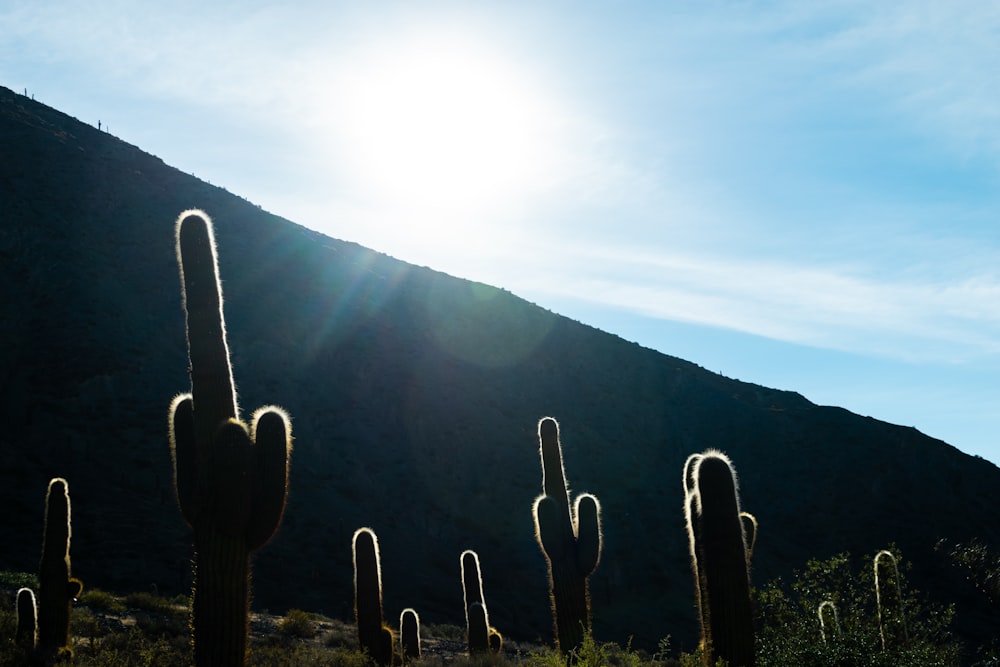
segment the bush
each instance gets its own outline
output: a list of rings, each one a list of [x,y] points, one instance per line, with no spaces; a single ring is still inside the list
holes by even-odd
[[[110,593],[99,589],[86,589],[77,601],[82,604],[94,611],[109,613],[121,613],[125,610],[125,606],[114,596]]]
[[[297,609],[290,609],[280,623],[279,628],[280,632],[286,636],[305,639],[309,639],[315,637],[317,633],[311,617],[307,612]]]
[[[873,557],[856,564],[846,552],[823,561],[811,560],[788,587],[779,580],[770,583],[756,594],[761,624],[757,642],[758,666],[812,665],[816,667],[850,665],[897,667],[943,665],[958,665],[958,649],[948,629],[954,609],[920,600],[906,585],[905,572],[909,567],[898,558],[900,586],[909,640],[908,646],[882,650],[874,585]],[[818,611],[820,604],[828,600],[833,602],[839,613],[839,632],[828,626],[825,640],[821,632]]]

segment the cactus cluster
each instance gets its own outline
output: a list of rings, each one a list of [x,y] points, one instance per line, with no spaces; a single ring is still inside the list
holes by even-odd
[[[70,549],[72,529],[71,522],[71,506],[68,484],[64,478],[52,478],[47,486],[42,549],[38,575],[39,587],[37,597],[30,588],[19,588],[16,598],[17,623],[15,633],[15,645],[35,664],[49,664],[72,660],[73,654],[70,638],[70,617],[74,600],[82,591],[82,582],[72,576]]]
[[[246,663],[249,606],[250,552],[266,543],[278,528],[285,508],[291,449],[291,430],[288,415],[276,406],[256,410],[249,425],[240,420],[226,338],[212,221],[200,211],[186,211],[180,215],[176,228],[176,248],[180,270],[190,364],[191,393],[177,396],[170,405],[169,434],[176,492],[182,515],[194,533],[195,584],[192,596],[192,624],[195,662],[198,667],[239,667]]]
[[[588,494],[579,495],[571,508],[565,477],[558,422],[550,417],[545,417],[537,424],[543,475],[543,493],[535,500],[533,508],[536,538],[548,562],[550,591],[557,648],[567,654],[582,644],[585,634],[589,634],[591,629],[589,587],[589,578],[599,564],[602,547],[600,504],[595,496]]]
[[[753,618],[750,596],[748,556],[749,552],[741,513],[736,474],[731,461],[721,452],[710,450],[689,458],[684,468],[685,512],[699,607],[703,653],[707,665],[713,665],[720,658],[733,667],[751,667],[755,664]]]

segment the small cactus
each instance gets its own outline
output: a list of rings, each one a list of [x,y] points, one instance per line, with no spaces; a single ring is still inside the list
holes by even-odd
[[[249,610],[250,552],[266,543],[275,534],[285,510],[291,449],[290,417],[276,406],[256,410],[249,426],[240,420],[226,338],[214,236],[210,219],[200,211],[185,211],[178,219],[176,234],[190,363],[191,393],[177,396],[170,405],[169,436],[176,491],[181,514],[194,533],[195,577],[192,606],[192,624],[195,664],[199,667],[242,667],[246,662]]]
[[[696,574],[702,626],[702,644],[707,665],[713,665],[720,657],[732,667],[753,667],[755,663],[753,625],[747,556],[748,552],[740,506],[735,470],[730,460],[721,452],[710,450],[689,461],[691,468],[685,475],[685,484],[688,494],[688,534],[691,541],[691,552],[696,560],[693,569]]]
[[[22,588],[17,591],[16,601],[17,615],[17,624],[15,634],[15,644],[19,650],[26,654],[30,653],[35,647],[37,640],[37,610],[35,596],[31,588]]]
[[[533,508],[536,538],[548,562],[550,591],[557,648],[567,654],[582,644],[585,635],[591,632],[589,588],[589,577],[599,564],[602,547],[600,505],[596,497],[589,494],[581,494],[571,508],[565,477],[557,420],[546,416],[537,424],[543,473],[543,494],[536,499]]]
[[[873,564],[875,581],[877,612],[882,650],[886,651],[908,647],[909,641],[903,604],[897,560],[892,551],[882,550],[875,555]]]
[[[407,663],[413,660],[417,660],[421,657],[420,638],[420,621],[418,613],[413,608],[408,608],[401,611],[400,622],[400,653],[404,662]]]
[[[477,553],[471,550],[465,550],[460,558],[467,626],[467,642],[469,654],[498,653],[502,651],[503,636],[494,628],[490,626],[488,612],[484,597],[479,559]]]
[[[826,643],[832,639],[840,636],[840,627],[838,611],[835,603],[831,600],[826,600],[819,604],[817,611],[820,627],[822,641]]]
[[[355,617],[358,630],[359,645],[378,665],[391,665],[393,660],[393,647],[394,641],[391,630],[385,625],[383,618],[382,591],[379,546],[375,533],[370,528],[361,528],[356,531],[353,538],[353,552],[355,595]]]

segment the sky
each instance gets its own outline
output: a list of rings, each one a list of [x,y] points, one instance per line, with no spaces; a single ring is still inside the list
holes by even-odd
[[[1000,464],[1000,19],[1000,4],[909,0],[595,2],[490,0],[476,2],[192,1],[39,1],[0,6],[0,84],[101,128],[177,167],[309,228],[450,274],[502,287],[544,307],[735,379],[799,393],[815,402],[917,429],[967,452]]]

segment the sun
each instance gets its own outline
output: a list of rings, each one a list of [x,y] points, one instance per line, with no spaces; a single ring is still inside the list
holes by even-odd
[[[543,188],[558,171],[555,141],[560,117],[535,81],[516,61],[470,37],[437,33],[397,40],[352,57],[336,97],[341,110],[338,131],[357,186],[372,196],[433,210],[470,212],[524,197]]]

